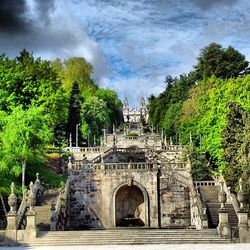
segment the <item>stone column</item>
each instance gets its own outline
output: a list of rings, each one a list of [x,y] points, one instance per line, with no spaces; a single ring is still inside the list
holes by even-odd
[[[245,207],[245,203],[244,205],[245,199],[245,192],[243,191],[242,184],[242,180],[240,177],[239,184],[240,188],[238,194],[237,193],[237,198],[240,204],[240,207],[238,213],[238,219],[239,235],[239,239],[241,243],[250,243],[250,233],[248,223],[248,211]]]
[[[219,210],[218,209],[219,217],[219,223],[217,229],[220,236],[226,238],[231,238],[231,230],[229,224],[228,215],[229,211],[226,207],[225,209],[226,195],[226,194],[223,189],[223,187],[224,183],[222,179],[220,182],[221,186],[221,189],[218,195],[218,200],[221,204],[221,206]]]
[[[25,240],[33,240],[35,239],[37,235],[36,224],[36,212],[34,211],[34,207],[36,203],[36,197],[34,193],[33,184],[33,182],[31,182],[29,186],[30,187],[27,204],[29,207],[29,209],[27,213],[26,212],[27,219],[27,223],[25,231]]]
[[[17,198],[14,192],[15,186],[13,182],[12,183],[10,187],[11,189],[11,193],[8,198],[8,203],[10,207],[10,210],[8,214],[7,215],[7,226],[5,235],[6,239],[6,241],[10,241],[9,240],[16,242],[17,238],[17,211],[16,213]]]

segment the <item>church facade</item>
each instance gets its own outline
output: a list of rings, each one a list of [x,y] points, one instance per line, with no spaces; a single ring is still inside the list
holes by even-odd
[[[148,122],[148,112],[145,101],[144,97],[141,98],[140,107],[138,108],[134,107],[131,109],[130,110],[128,100],[129,99],[125,98],[123,106],[123,118],[125,123],[139,123],[143,119],[146,121],[144,122]]]

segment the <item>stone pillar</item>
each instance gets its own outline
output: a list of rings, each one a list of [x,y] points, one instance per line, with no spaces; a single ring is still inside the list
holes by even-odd
[[[10,207],[10,210],[8,214],[7,215],[7,226],[5,235],[6,239],[6,241],[10,241],[9,240],[16,242],[17,238],[17,211],[16,213],[17,198],[14,192],[15,186],[13,182],[12,183],[10,187],[11,189],[11,193],[8,198],[8,203]]]
[[[237,195],[237,198],[240,204],[240,207],[238,213],[238,219],[239,235],[239,239],[241,243],[250,243],[250,232],[248,224],[248,211],[249,210],[245,209],[245,203],[244,205],[245,199],[245,192],[243,191],[242,184],[242,179],[240,179],[239,182],[240,189]]]
[[[226,207],[225,209],[226,195],[226,194],[223,189],[223,187],[224,183],[222,179],[220,182],[221,186],[221,189],[218,195],[218,200],[221,204],[221,206],[219,210],[218,209],[219,217],[219,223],[217,229],[220,236],[226,238],[231,238],[231,230],[229,224],[228,215],[229,211]]]
[[[31,182],[29,186],[30,188],[28,197],[27,204],[29,207],[29,209],[27,213],[26,212],[27,219],[27,223],[25,231],[25,240],[33,240],[35,239],[37,235],[36,224],[36,212],[34,211],[34,207],[36,203],[36,197],[34,193],[33,184],[33,182]]]

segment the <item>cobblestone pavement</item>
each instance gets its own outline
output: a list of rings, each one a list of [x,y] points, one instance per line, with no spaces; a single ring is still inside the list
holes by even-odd
[[[128,250],[165,250],[169,249],[174,250],[225,250],[249,250],[250,248],[250,244],[182,244],[163,244],[161,245],[119,245],[89,246],[85,246],[87,245],[81,246],[55,246],[45,247],[47,246],[39,247],[0,247],[1,250],[3,249],[14,250],[48,250],[83,250],[81,249],[88,250]]]

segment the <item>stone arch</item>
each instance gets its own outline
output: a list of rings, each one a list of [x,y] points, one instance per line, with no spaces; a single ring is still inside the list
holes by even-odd
[[[143,200],[143,205],[142,203],[140,207],[141,215],[140,217],[143,222],[144,226],[149,226],[149,199],[148,194],[145,188],[139,183],[135,181],[131,180],[130,181],[124,182],[123,182],[114,189],[112,193],[112,197],[111,201],[112,203],[111,207],[112,211],[111,213],[112,217],[112,223],[113,227],[116,227],[117,225],[117,211],[116,209],[117,195],[122,189],[131,188],[135,187],[134,188],[141,192]],[[143,214],[143,218],[142,216]]]

